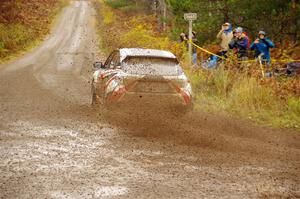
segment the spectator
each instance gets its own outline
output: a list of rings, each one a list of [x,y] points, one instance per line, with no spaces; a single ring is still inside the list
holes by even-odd
[[[221,40],[220,45],[220,52],[218,54],[219,56],[223,56],[226,57],[226,54],[229,49],[229,44],[233,37],[232,27],[230,23],[224,23],[221,29],[217,35],[217,38]]]
[[[183,43],[187,50],[188,48],[188,37],[183,31],[180,35],[180,43]]]
[[[180,40],[181,44],[183,41],[185,45],[188,49],[188,39],[189,41],[188,35],[183,32],[180,35]],[[197,49],[193,44],[192,46],[192,62],[193,64],[197,64]],[[192,33],[192,42],[195,43],[197,42],[197,34],[194,30]]]
[[[183,31],[180,35],[180,42],[186,42],[188,40],[187,36]]]
[[[267,64],[270,64],[271,60],[270,57],[270,53],[269,49],[275,47],[274,43],[268,38],[266,37],[266,33],[263,31],[259,31],[258,36],[258,38],[251,44],[250,48],[255,51],[255,58],[259,58],[257,57],[261,56],[263,62]]]
[[[248,37],[243,33],[243,29],[241,27],[237,27],[234,32],[234,36],[232,40],[231,40],[229,44],[229,48],[232,49],[236,50],[237,55],[240,60],[247,60],[248,58],[247,52],[248,46]]]
[[[192,47],[192,51],[193,55],[192,58],[192,62],[195,66],[197,63],[197,50],[196,46],[193,45]],[[193,31],[192,34],[192,42],[196,44],[198,40],[197,39],[197,32]]]

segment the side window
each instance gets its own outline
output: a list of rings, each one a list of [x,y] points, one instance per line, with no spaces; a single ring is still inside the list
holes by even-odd
[[[107,59],[104,65],[105,65],[105,68],[110,68],[110,65],[113,57],[115,53],[113,53],[115,52],[111,53],[109,57]]]
[[[110,61],[108,68],[112,69],[116,69],[119,65],[120,67],[120,60],[119,51],[115,51],[113,54],[112,59]]]
[[[120,68],[121,63],[120,62],[120,55],[119,51],[116,51],[116,53],[114,57],[113,58],[114,65],[114,69],[119,68]]]

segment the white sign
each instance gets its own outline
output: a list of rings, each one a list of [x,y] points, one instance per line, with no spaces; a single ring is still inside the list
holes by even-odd
[[[197,19],[197,13],[185,13],[184,15],[184,19],[188,21],[195,20]]]

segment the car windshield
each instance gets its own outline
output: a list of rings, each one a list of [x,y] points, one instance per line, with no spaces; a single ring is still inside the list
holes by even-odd
[[[182,71],[176,59],[163,58],[149,57],[129,57],[124,60],[122,65],[123,67],[124,72],[131,74],[138,75],[155,75],[174,76],[181,75]]]

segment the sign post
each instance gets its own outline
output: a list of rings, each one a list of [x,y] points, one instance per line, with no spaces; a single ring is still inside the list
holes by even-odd
[[[189,37],[188,48],[190,59],[191,62],[192,60],[192,55],[193,57],[192,52],[193,54],[192,49],[192,43],[191,45],[192,37],[193,25],[193,21],[197,19],[197,13],[185,13],[184,15],[184,19],[189,22],[189,35],[188,35]]]

